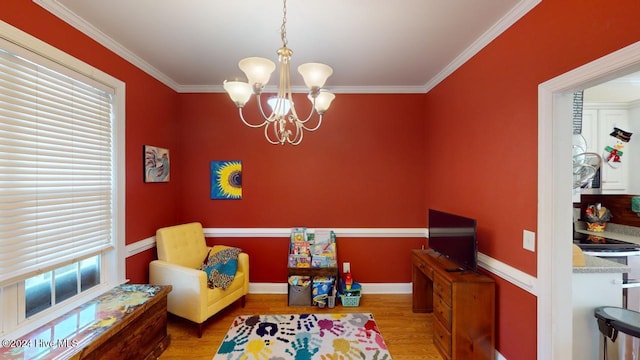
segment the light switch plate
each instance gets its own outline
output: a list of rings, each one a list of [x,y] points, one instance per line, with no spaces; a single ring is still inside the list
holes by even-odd
[[[343,262],[343,273],[350,273],[350,263],[348,262]]]
[[[523,230],[523,248],[530,251],[535,252],[535,232],[529,231],[527,230]]]

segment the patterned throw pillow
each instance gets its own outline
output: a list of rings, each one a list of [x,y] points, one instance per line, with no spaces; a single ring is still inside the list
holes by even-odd
[[[200,268],[200,270],[207,272],[208,286],[210,288],[218,288],[225,290],[229,287],[234,278],[237,271],[238,261],[238,256],[242,249],[230,247],[209,255]]]

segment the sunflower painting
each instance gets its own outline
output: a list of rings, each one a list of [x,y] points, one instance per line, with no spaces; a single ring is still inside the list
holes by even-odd
[[[211,161],[210,167],[211,181],[211,199],[242,199],[242,165],[241,161]]]

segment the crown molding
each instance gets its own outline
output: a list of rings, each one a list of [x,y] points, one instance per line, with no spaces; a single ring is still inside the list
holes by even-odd
[[[181,85],[104,33],[69,9],[62,5],[56,0],[32,0],[37,4],[55,16],[59,18],[116,54],[131,63],[170,88],[179,93],[226,93],[222,85]],[[426,86],[391,86],[357,87],[345,86],[343,87],[334,87],[330,89],[333,93],[356,93],[360,94],[393,93],[426,93]],[[301,86],[291,89],[296,93],[307,93],[309,90]],[[274,84],[265,88],[265,92],[276,92],[277,88]]]
[[[33,2],[40,6],[78,30],[116,54],[172,89],[177,91],[179,85],[172,79],[160,71],[116,41],[101,31],[61,4],[56,0],[33,0]]]
[[[597,102],[583,102],[583,110],[611,110],[609,109],[616,110],[614,109],[623,110],[628,110],[633,108],[640,107],[640,99],[636,100],[630,101],[619,101]]]
[[[523,16],[542,0],[523,0],[506,15],[502,18],[425,85],[421,86],[337,86],[330,89],[333,93],[356,94],[408,94],[417,93],[422,94],[426,93],[442,81]],[[38,5],[67,23],[148,74],[178,93],[224,93],[223,85],[181,85],[107,35],[55,0],[32,0]],[[294,92],[307,93],[306,89],[293,89]]]
[[[425,86],[377,86],[373,87],[363,86],[334,86],[326,89],[335,94],[423,94],[427,92]],[[226,93],[222,85],[178,85],[173,89],[179,93]],[[308,93],[308,89],[301,86],[292,86],[292,93]],[[275,93],[279,89],[274,85],[267,85],[264,90],[265,93]]]
[[[525,15],[532,9],[539,4],[542,0],[523,0],[506,15],[503,17],[466,49],[425,85],[425,93],[429,91],[459,68],[482,49]]]

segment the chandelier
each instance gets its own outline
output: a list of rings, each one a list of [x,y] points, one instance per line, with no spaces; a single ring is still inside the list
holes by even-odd
[[[336,95],[322,89],[327,79],[334,72],[330,66],[318,63],[306,63],[299,66],[298,70],[309,90],[308,97],[312,105],[307,118],[300,118],[297,113],[293,101],[290,78],[290,65],[292,50],[287,47],[286,29],[287,13],[286,0],[284,0],[282,25],[281,32],[282,47],[277,51],[280,71],[279,85],[277,95],[268,99],[267,103],[271,109],[271,113],[267,116],[263,108],[261,97],[262,92],[276,66],[270,59],[255,57],[246,58],[239,61],[239,67],[246,75],[248,82],[234,81],[225,81],[223,87],[239,110],[239,115],[244,124],[253,128],[264,127],[264,136],[270,144],[287,144],[297,145],[301,143],[304,131],[316,131],[320,126],[324,115]],[[246,120],[243,113],[243,108],[250,99],[252,94],[256,95],[259,111],[262,118],[260,123],[251,123]],[[318,120],[310,122],[316,112]],[[314,122],[316,126],[311,126]]]

